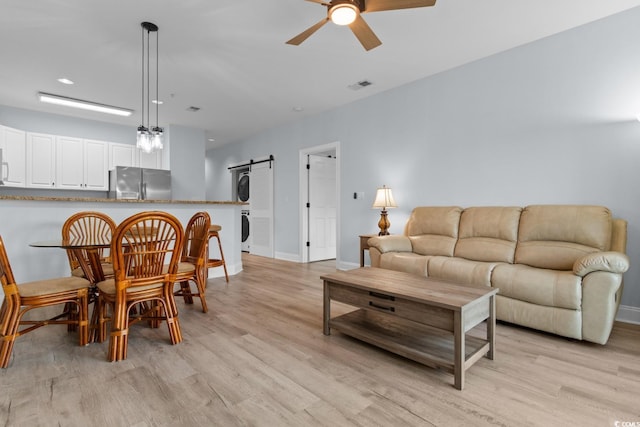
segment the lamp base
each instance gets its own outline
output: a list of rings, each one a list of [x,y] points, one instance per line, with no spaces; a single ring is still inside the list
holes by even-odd
[[[378,224],[379,229],[380,227],[380,232],[377,234],[380,236],[389,235],[388,229],[390,228],[390,223],[387,217],[387,212],[384,208],[381,212],[381,216],[379,221]]]

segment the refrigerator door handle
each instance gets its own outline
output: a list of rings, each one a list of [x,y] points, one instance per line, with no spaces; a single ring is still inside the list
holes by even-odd
[[[142,192],[142,199],[145,200],[147,199],[147,184],[143,182],[142,184],[141,182]]]

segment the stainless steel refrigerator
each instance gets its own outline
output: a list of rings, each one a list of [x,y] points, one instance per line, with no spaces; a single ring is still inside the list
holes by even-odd
[[[170,171],[166,170],[140,168],[136,167],[121,167],[119,166],[109,172],[109,198],[124,199],[159,200],[171,200],[171,178]]]

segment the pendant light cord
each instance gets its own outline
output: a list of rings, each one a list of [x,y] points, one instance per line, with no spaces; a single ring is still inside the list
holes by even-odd
[[[144,60],[145,56],[144,41],[144,33],[145,29],[143,25],[142,28],[142,35],[141,44],[142,48],[141,75],[142,78],[141,83],[142,92],[141,96],[142,114],[141,123],[142,121],[142,127],[144,127],[144,120],[145,116],[144,114],[145,110],[144,105],[145,105],[144,96]]]
[[[159,101],[160,103],[159,96],[159,31],[156,31],[156,128],[159,129]]]

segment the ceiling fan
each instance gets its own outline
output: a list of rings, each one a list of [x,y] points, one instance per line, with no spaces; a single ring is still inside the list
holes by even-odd
[[[305,0],[307,1],[320,4],[327,7],[327,17],[317,23],[285,43],[298,46],[330,20],[338,25],[348,25],[363,46],[368,51],[382,44],[382,43],[361,16],[362,13],[392,10],[433,6],[437,0],[331,0],[328,2],[321,0]]]

